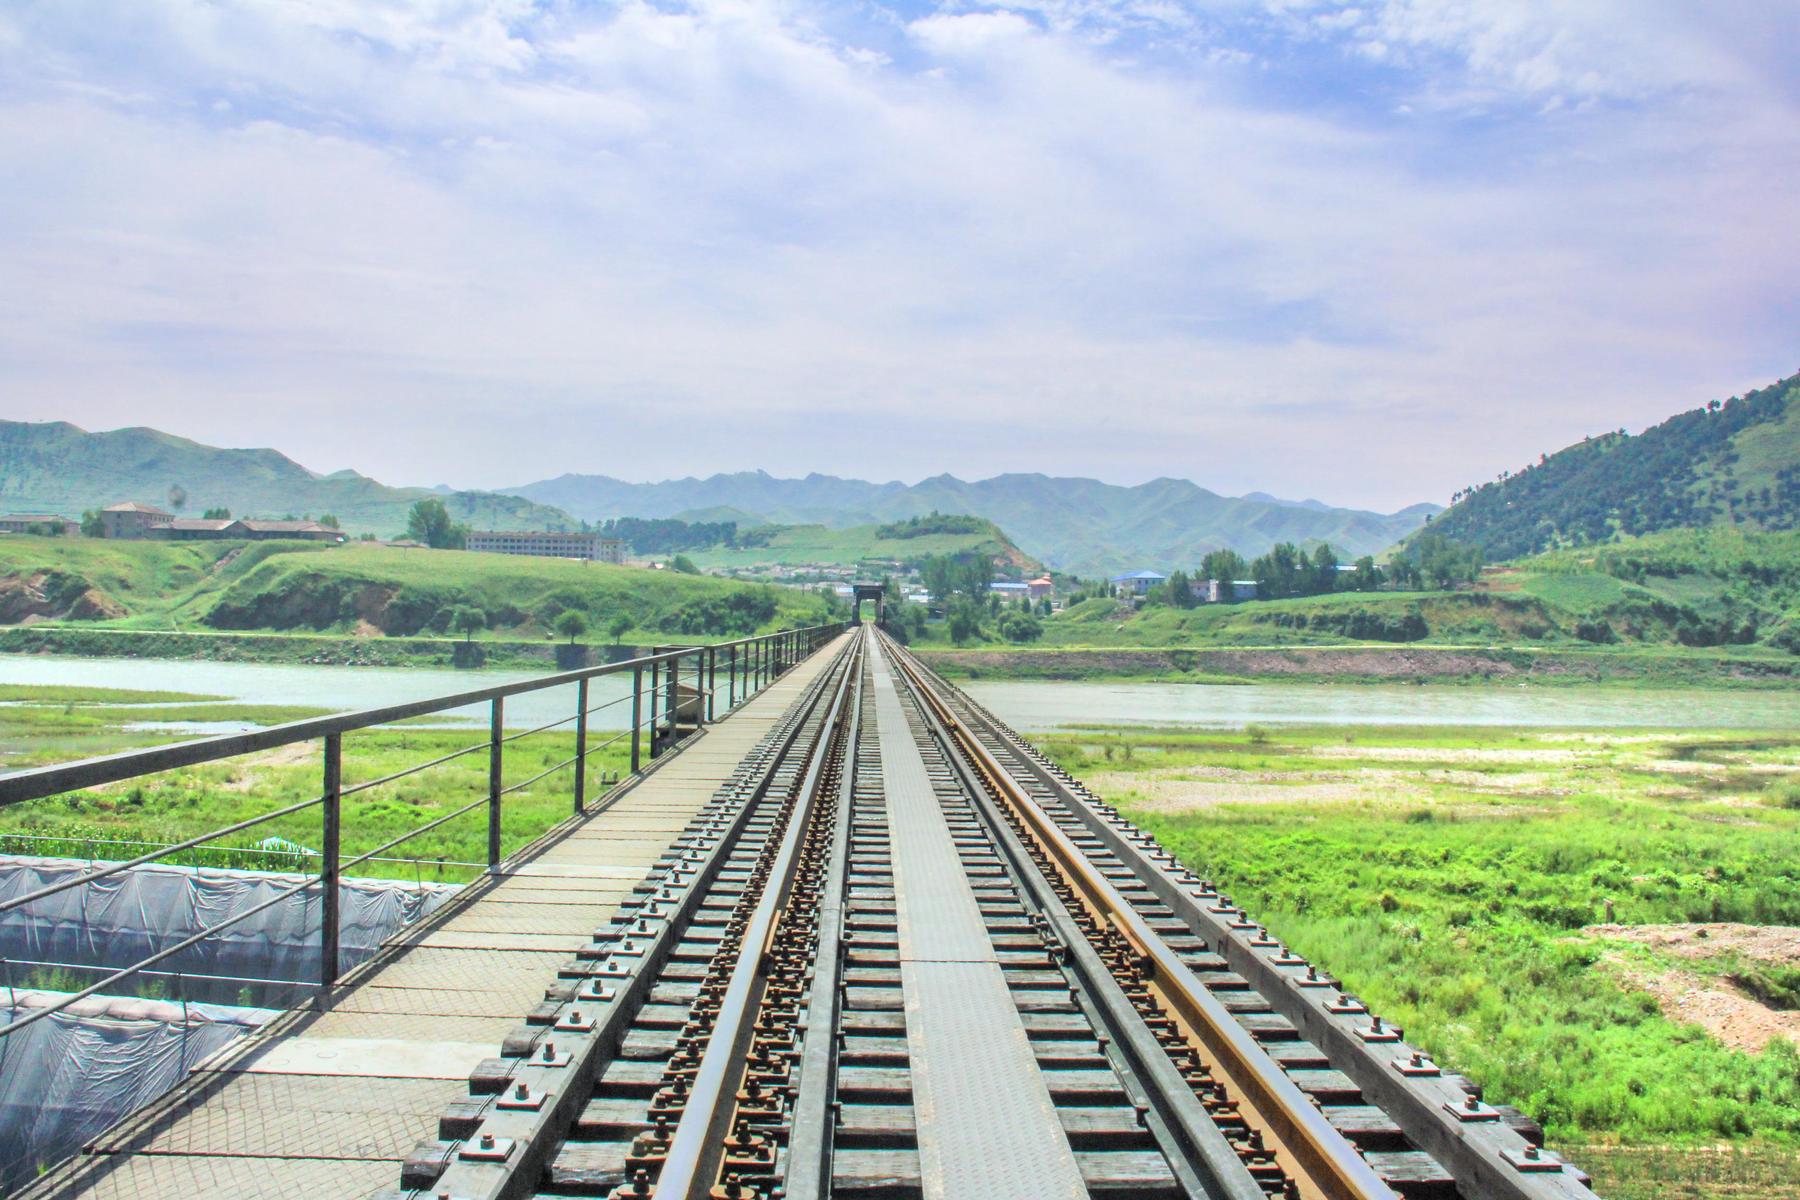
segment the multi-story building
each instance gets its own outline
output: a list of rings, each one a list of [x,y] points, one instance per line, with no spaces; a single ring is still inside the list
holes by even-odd
[[[593,533],[550,531],[484,531],[471,531],[465,545],[469,551],[535,556],[584,559],[616,564],[623,564],[625,547],[622,540]]]
[[[176,519],[152,531],[153,536],[165,537],[175,540],[208,540],[237,539],[262,540],[289,539],[293,540],[344,541],[345,537],[341,530],[308,520],[212,519]]]
[[[157,508],[135,502],[123,502],[101,509],[100,516],[104,537],[127,539],[148,537],[155,531],[170,524],[174,519],[172,514]]]

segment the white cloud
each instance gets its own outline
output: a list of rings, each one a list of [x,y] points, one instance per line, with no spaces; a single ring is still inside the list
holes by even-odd
[[[146,421],[205,438],[278,444],[321,468],[355,465],[395,479],[506,483],[577,469],[648,475],[749,467],[890,475],[1018,469],[1190,475],[1210,485],[1394,504],[1436,495],[1592,430],[1640,422],[1791,366],[1775,311],[1793,312],[1800,255],[1780,201],[1800,181],[1787,100],[1756,62],[1681,48],[1690,24],[1674,15],[1608,41],[1604,21],[1500,4],[1403,2],[1342,6],[1045,5],[896,19],[801,3],[623,4],[606,12],[519,3],[95,3],[0,15],[0,269],[0,379],[20,415],[98,425]],[[1343,70],[1391,72],[1366,110],[1270,65],[1273,29],[1298,53],[1344,47]],[[1382,65],[1352,64],[1352,47],[1378,40],[1392,51]],[[646,412],[672,414],[654,438]]]

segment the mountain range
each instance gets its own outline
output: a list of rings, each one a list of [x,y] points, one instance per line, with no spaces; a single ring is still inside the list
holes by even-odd
[[[1633,436],[1621,430],[1589,438],[1470,490],[1431,525],[1434,531],[1480,548],[1490,560],[1512,559],[1557,547],[1588,545],[1670,529],[1730,526],[1770,531],[1800,527],[1800,377],[1799,373],[1766,387],[1680,413]]]
[[[395,536],[406,530],[408,509],[419,499],[433,495],[442,499],[454,520],[484,529],[568,529],[578,526],[566,513],[513,495],[389,486],[350,470],[320,475],[272,449],[223,449],[143,427],[91,433],[66,422],[29,423],[0,420],[0,507],[9,512],[42,512],[78,516],[82,510],[129,500],[196,517],[209,508],[224,507],[241,517],[335,514],[347,532]]]
[[[1229,547],[1247,556],[1261,554],[1277,542],[1330,543],[1342,557],[1382,551],[1419,527],[1439,507],[1421,503],[1391,514],[1330,507],[1317,501],[1290,502],[1269,496],[1223,497],[1186,480],[1161,478],[1136,486],[1114,485],[1091,479],[1015,473],[971,482],[945,474],[915,484],[870,482],[819,474],[789,480],[756,471],[650,483],[631,483],[605,476],[570,474],[506,490],[590,521],[625,515],[783,524],[817,524],[838,528],[892,521],[935,512],[981,516],[1002,527],[1025,552],[1061,570],[1089,576],[1148,567],[1164,570],[1194,566],[1210,550]]]
[[[970,483],[945,474],[915,484],[870,482],[817,474],[784,480],[759,471],[650,483],[629,483],[599,475],[569,475],[498,492],[391,486],[351,470],[318,474],[274,449],[225,449],[144,427],[90,433],[66,422],[0,422],[0,510],[78,515],[82,510],[133,499],[191,516],[221,506],[238,516],[335,515],[348,533],[402,534],[410,505],[429,495],[442,499],[455,520],[482,529],[564,529],[617,516],[735,522],[744,529],[762,525],[812,525],[841,530],[936,513],[977,515],[995,523],[1029,556],[1062,570],[1089,576],[1135,569],[1193,567],[1208,550],[1227,546],[1251,557],[1282,541],[1332,544],[1342,557],[1378,552],[1415,530],[1437,507],[1421,503],[1391,515],[1331,507],[1316,500],[1289,501],[1262,494],[1238,498],[1220,496],[1186,480],[1163,478],[1133,487],[1037,474],[1008,474]]]

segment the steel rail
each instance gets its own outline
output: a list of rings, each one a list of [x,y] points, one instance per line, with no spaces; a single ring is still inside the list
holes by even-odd
[[[600,974],[601,964],[596,961],[572,998],[557,1005],[557,1021],[576,1008],[602,1011],[590,1031],[558,1034],[557,1044],[570,1055],[562,1064],[540,1065],[535,1058],[520,1060],[509,1081],[544,1099],[536,1108],[488,1111],[475,1131],[457,1139],[464,1148],[423,1193],[472,1200],[521,1200],[536,1193],[547,1164],[581,1112],[603,1067],[617,1054],[622,1037],[648,997],[661,968],[698,913],[713,884],[800,741],[828,688],[834,664],[804,690],[772,732],[776,740],[756,769],[756,780],[703,852],[685,851],[680,868],[672,868],[661,892],[679,891],[643,947],[638,970],[616,980]],[[466,1149],[491,1136],[511,1147],[500,1160],[471,1157]],[[581,994],[605,978],[613,983],[611,998]],[[415,1196],[420,1191],[406,1187],[379,1195]]]
[[[1265,1192],[1124,993],[1077,922],[1031,860],[1022,840],[998,813],[991,782],[979,766],[961,753],[938,713],[925,703],[916,679],[908,676],[927,728],[938,741],[996,845],[1006,857],[1020,890],[1050,922],[1089,1001],[1092,1024],[1105,1030],[1149,1102],[1146,1116],[1184,1193],[1197,1200],[1268,1200]]]
[[[1224,1081],[1236,1091],[1274,1142],[1277,1155],[1303,1192],[1333,1200],[1397,1200],[1394,1192],[1208,989],[1198,983],[1179,957],[1055,823],[1041,810],[940,696],[891,640],[887,643],[950,734],[989,779],[1096,914],[1126,939],[1150,974],[1152,984],[1209,1052]]]
[[[743,952],[734,966],[687,1101],[656,1182],[656,1195],[663,1200],[706,1200],[715,1183],[722,1149],[720,1135],[729,1123],[735,1107],[732,1099],[744,1062],[764,986],[765,965],[777,922],[789,896],[800,859],[799,850],[816,806],[822,777],[845,716],[845,697],[862,672],[862,647],[852,642],[851,653],[810,756],[805,775],[762,894],[742,936]]]
[[[1477,1103],[1471,1111],[1465,1082],[1422,1057],[1419,1063],[1393,1026],[1393,1040],[1364,1041],[1355,1024],[1371,1020],[1361,1005],[1340,1015],[1327,1008],[1340,989],[1314,985],[1316,969],[1281,946],[1251,944],[1246,928],[1256,931],[1236,908],[1227,914],[1209,908],[1174,877],[1178,872],[1205,898],[1219,899],[1218,894],[1161,850],[1160,860],[1147,849],[1155,843],[1097,808],[1102,803],[1046,762],[1030,745],[948,682],[934,675],[943,693],[957,697],[973,723],[985,727],[990,737],[1013,750],[1031,780],[1055,793],[1074,817],[1195,934],[1204,938],[1278,1012],[1396,1123],[1411,1142],[1440,1163],[1467,1194],[1503,1200],[1592,1200],[1585,1176],[1501,1119],[1499,1111]]]
[[[831,1105],[837,1078],[837,1032],[841,1016],[841,989],[848,943],[844,940],[845,894],[848,872],[859,736],[863,720],[863,682],[860,670],[853,686],[852,710],[839,782],[839,800],[818,918],[819,937],[814,956],[814,973],[805,1020],[806,1034],[798,1060],[799,1084],[791,1105],[790,1134],[783,1178],[786,1200],[827,1200],[832,1177],[833,1146]],[[868,643],[859,637],[866,657]]]

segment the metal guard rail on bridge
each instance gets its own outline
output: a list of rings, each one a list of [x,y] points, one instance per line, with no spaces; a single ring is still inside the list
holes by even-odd
[[[0,903],[0,916],[24,905],[312,807],[322,808],[320,873],[58,1001],[0,1028],[0,1039],[148,969],[199,942],[300,893],[319,887],[322,897],[319,988],[326,993],[339,977],[339,880],[344,869],[372,859],[406,841],[484,805],[488,807],[488,871],[500,866],[502,798],[574,765],[573,812],[586,812],[586,756],[629,737],[631,777],[665,749],[657,737],[665,722],[671,735],[685,722],[697,727],[717,718],[719,691],[724,690],[727,713],[838,633],[844,626],[832,623],[707,645],[658,649],[648,656],[458,693],[0,775],[0,808],[130,779],[315,740],[324,742],[321,795],[213,830],[126,861],[115,862]],[[482,750],[490,755],[487,793],[346,862],[340,860],[342,799]],[[346,786],[342,778],[342,739],[344,734],[483,703],[491,705],[488,739],[383,776]],[[575,723],[575,753],[526,780],[504,783],[504,746],[509,742],[571,723]],[[510,733],[504,730],[504,700],[511,695],[575,685],[575,711],[557,721]],[[595,748],[587,745],[588,716],[628,700],[631,704],[631,725]],[[599,676],[632,673],[631,694],[589,708],[589,682]]]

